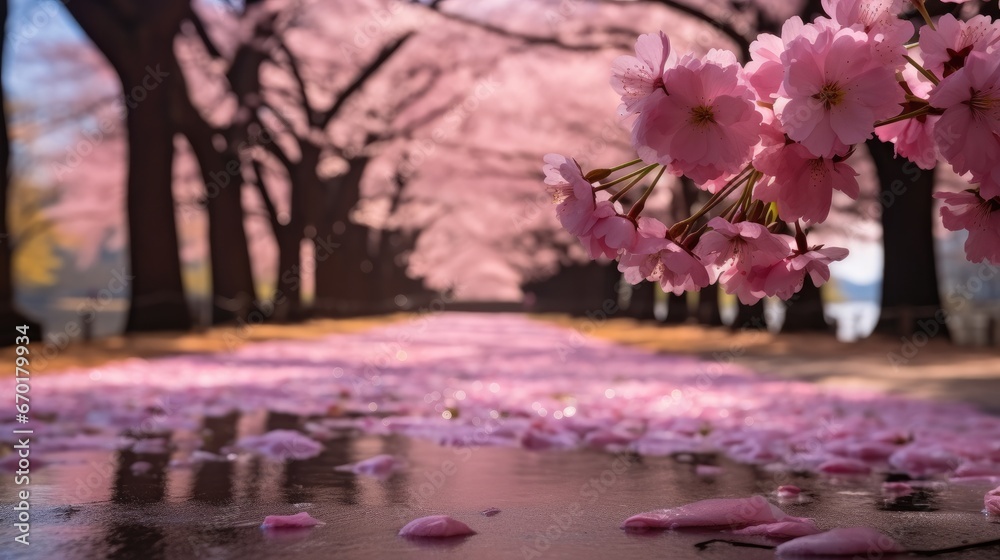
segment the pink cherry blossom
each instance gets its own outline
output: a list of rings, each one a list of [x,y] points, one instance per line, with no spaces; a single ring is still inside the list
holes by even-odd
[[[745,71],[747,81],[755,91],[760,100],[770,102],[776,98],[784,78],[785,69],[780,57],[790,41],[805,33],[817,33],[818,27],[814,25],[807,27],[799,16],[794,16],[783,23],[780,37],[765,33],[759,34],[750,46],[751,60],[746,64]]]
[[[545,164],[542,168],[546,175],[545,183],[549,185],[549,191],[557,205],[556,214],[563,227],[572,235],[581,236],[588,234],[596,221],[594,216],[595,206],[595,197],[593,186],[585,179],[577,161],[558,154],[547,154],[544,158]]]
[[[805,33],[789,43],[781,58],[786,70],[778,100],[774,104],[775,113],[790,138],[801,143],[815,156],[828,157],[845,154],[849,146],[871,138],[875,122],[898,114],[904,94],[896,83],[894,70],[876,60],[866,33],[847,28],[838,29],[823,28],[814,36]]]
[[[965,243],[966,259],[977,264],[985,260],[1000,265],[1000,200],[996,199],[984,200],[978,192],[968,190],[957,193],[936,193],[934,197],[943,200],[944,204],[941,209],[942,223],[950,231],[968,230],[968,237]]]
[[[644,280],[658,282],[664,291],[679,295],[687,291],[697,291],[711,282],[708,272],[703,264],[692,254],[672,241],[666,238],[667,230],[666,226],[657,220],[650,218],[640,218],[638,222],[639,237],[633,249],[621,257],[618,269],[624,273],[626,281],[636,284]]]
[[[272,515],[266,516],[260,528],[268,529],[293,528],[304,528],[317,526],[321,523],[306,512],[300,512],[293,515]]]
[[[783,220],[791,222],[800,219],[813,223],[823,222],[828,217],[834,189],[843,192],[852,199],[857,199],[860,192],[856,177],[857,173],[848,163],[831,158],[816,157],[800,143],[786,142],[785,135],[773,127],[764,127],[768,131],[763,137],[764,148],[754,159],[755,167],[769,178],[758,185],[755,191],[758,199],[768,202],[777,202],[779,215]]]
[[[666,92],[656,90],[646,103],[633,128],[633,144],[639,156],[646,161],[669,165],[672,173],[686,175],[699,184],[738,171],[750,157],[753,146],[757,143],[761,117],[755,108],[752,91],[743,83],[742,70],[732,52],[713,50],[702,59],[686,54],[676,66],[667,70],[663,78]]]
[[[908,0],[822,0],[822,6],[835,24],[864,31],[872,42],[875,56],[883,64],[899,70],[905,63],[903,56],[906,51],[904,45],[914,34],[913,23],[899,17],[904,5],[908,4]]]
[[[1000,56],[973,51],[966,60],[964,67],[945,79],[930,93],[929,100],[931,105],[944,111],[935,127],[934,135],[940,152],[958,173],[972,172],[976,180],[981,182],[981,190],[985,198],[1000,196],[1000,133]]]
[[[645,103],[654,91],[662,89],[664,71],[675,64],[675,57],[671,51],[668,37],[662,32],[639,35],[635,47],[636,56],[621,56],[613,60],[611,86],[622,98],[621,114],[625,114],[642,112]]]
[[[763,274],[767,268],[784,259],[790,252],[787,236],[779,236],[771,233],[760,224],[749,222],[738,222],[734,224],[718,217],[709,221],[708,226],[712,229],[702,236],[694,250],[695,255],[708,265],[713,276],[717,276],[720,283],[728,293],[738,295],[745,304],[753,304],[763,296]]]
[[[984,497],[984,506],[987,513],[996,516],[1000,516],[1000,486],[986,493]]]
[[[580,236],[580,240],[592,260],[601,257],[615,260],[621,250],[630,248],[638,240],[637,226],[629,219],[621,215],[621,206],[618,202],[613,203],[608,200],[603,200],[596,203],[593,213],[594,223],[588,232]]]
[[[807,556],[841,556],[864,555],[868,557],[879,557],[887,554],[906,552],[900,544],[877,530],[865,527],[853,527],[851,528],[836,528],[819,534],[800,537],[779,545],[775,550],[777,558],[793,558]]]
[[[469,526],[462,522],[454,519],[446,515],[433,515],[416,519],[406,524],[399,532],[399,536],[412,537],[429,537],[442,538],[471,535],[476,533]]]
[[[700,527],[704,528],[721,527],[736,529],[751,526],[800,519],[789,516],[777,507],[771,504],[762,495],[749,498],[725,499],[708,499],[673,508],[656,510],[642,513],[630,517],[622,523],[622,529],[653,528],[674,529],[689,527]]]
[[[877,127],[876,134],[881,141],[893,143],[895,154],[908,159],[923,169],[931,170],[938,164],[938,154],[933,135],[934,128],[940,117],[936,115],[923,115]],[[907,65],[901,73],[911,93],[918,97],[926,98],[934,85],[910,65]],[[903,104],[902,113],[908,113],[920,109],[920,104],[914,103]],[[918,53],[912,53],[916,59]]]
[[[973,51],[990,52],[1000,43],[1000,22],[994,22],[989,16],[978,15],[966,21],[959,20],[951,14],[945,14],[937,20],[935,28],[925,26],[921,28],[919,38],[920,51],[923,57],[923,67],[940,76],[946,77],[964,66],[966,57]]]
[[[847,257],[849,253],[847,249],[835,247],[826,248],[818,246],[801,253],[797,251],[770,268],[764,283],[764,292],[768,295],[775,295],[786,300],[802,289],[807,273],[815,286],[820,287],[830,279],[829,263],[842,260]]]

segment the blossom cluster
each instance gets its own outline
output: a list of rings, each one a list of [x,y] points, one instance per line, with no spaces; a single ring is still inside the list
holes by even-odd
[[[817,287],[829,279],[829,264],[847,257],[847,249],[809,245],[805,231],[828,218],[835,189],[856,200],[859,195],[858,174],[848,161],[858,144],[874,137],[894,144],[895,153],[928,170],[942,159],[971,182],[969,190],[941,194],[943,223],[949,230],[968,230],[966,253],[970,261],[1000,263],[1000,24],[982,15],[963,21],[949,14],[932,21],[920,0],[822,0],[826,14],[807,24],[796,16],[785,23],[779,36],[762,33],[750,46],[750,60],[743,66],[731,52],[713,49],[703,56],[674,53],[664,32],[639,36],[633,56],[621,56],[613,62],[611,85],[621,97],[620,114],[632,121],[631,141],[639,159],[619,166],[585,172],[574,160],[554,153],[546,156],[544,169],[562,227],[580,239],[592,258],[615,258],[628,282],[658,281],[664,290],[678,294],[716,283],[748,305],[770,295],[787,299],[801,289],[807,274]],[[670,226],[642,213],[647,198],[664,172],[687,177],[713,196],[690,217]],[[654,179],[627,212],[621,203],[626,194],[651,174]],[[918,30],[903,14],[915,9],[927,22]],[[636,165],[638,169],[611,180],[615,173]]]

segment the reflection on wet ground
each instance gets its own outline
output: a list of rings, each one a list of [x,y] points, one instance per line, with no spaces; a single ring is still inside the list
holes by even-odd
[[[623,519],[634,513],[714,497],[741,497],[763,493],[790,515],[815,517],[821,528],[864,525],[878,528],[912,548],[932,548],[1000,538],[1000,524],[982,515],[982,494],[992,486],[987,483],[925,483],[912,494],[894,498],[881,493],[883,478],[776,474],[716,457],[648,457],[592,451],[536,452],[513,448],[452,448],[397,435],[349,437],[329,441],[324,452],[314,459],[283,464],[245,455],[230,461],[201,463],[190,468],[168,469],[166,455],[125,452],[68,452],[55,454],[32,482],[34,497],[30,548],[10,545],[15,533],[7,521],[0,529],[3,558],[326,558],[332,556],[351,558],[609,558],[772,558],[770,551],[715,544],[700,552],[694,544],[725,535],[709,531],[627,533],[618,528]],[[412,541],[396,537],[396,531],[412,518],[444,512],[473,526],[478,535],[441,542]],[[384,481],[333,470],[335,466],[381,453],[405,457],[409,465]],[[325,525],[307,530],[262,531],[259,526],[265,515],[293,513],[306,510]],[[794,483],[805,490],[797,500],[778,500],[773,493],[778,484]],[[9,520],[15,487],[5,477],[0,488],[4,520]],[[694,461],[714,460],[722,470],[714,476],[699,476]],[[997,558],[997,548],[961,553],[961,559]],[[131,466],[144,461],[152,466],[139,474]],[[743,537],[742,541],[769,544],[768,539]],[[501,510],[496,515],[482,515],[489,507]]]
[[[765,495],[790,515],[815,518],[821,529],[862,525],[877,528],[913,549],[930,549],[1000,538],[1000,522],[982,515],[983,496],[1000,470],[1000,421],[960,406],[916,402],[864,393],[829,394],[813,385],[770,378],[732,365],[724,356],[715,361],[654,354],[588,339],[577,332],[531,322],[521,316],[441,315],[432,320],[322,340],[263,343],[225,354],[130,362],[48,377],[32,388],[33,424],[39,447],[32,447],[30,547],[13,544],[16,487],[13,476],[0,476],[0,558],[86,559],[291,558],[627,558],[770,559],[773,551],[714,544],[699,552],[695,544],[725,535],[717,531],[623,532],[618,525],[635,513],[711,498]],[[308,460],[277,461],[231,444],[248,436],[266,433],[305,439],[296,429],[315,437]],[[479,533],[466,538],[434,542],[399,539],[398,530],[415,517],[447,513]],[[386,479],[359,476],[334,467],[388,453],[405,461],[404,467]],[[306,530],[261,531],[264,516],[305,511],[325,524]],[[786,483],[804,489],[795,500],[779,500],[773,492]],[[997,547],[961,553],[960,559],[998,558]],[[869,476],[818,475],[819,470],[860,469]],[[742,537],[745,542],[774,544],[760,537]],[[910,486],[882,486],[886,481],[908,481]]]

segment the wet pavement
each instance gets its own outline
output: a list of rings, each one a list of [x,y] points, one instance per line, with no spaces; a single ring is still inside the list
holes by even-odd
[[[655,402],[673,386],[684,392],[701,367],[691,360],[652,355],[583,339],[578,334],[516,318],[443,316],[418,331],[402,325],[368,336],[344,336],[311,343],[258,346],[232,355],[159,360],[38,379],[35,389],[51,403],[38,409],[40,442],[31,471],[31,546],[16,545],[14,474],[0,475],[0,558],[179,558],[627,558],[770,559],[773,552],[716,544],[700,551],[694,544],[726,535],[718,531],[623,532],[618,525],[634,513],[712,498],[764,495],[790,515],[815,518],[821,529],[861,525],[877,528],[912,549],[931,549],[1000,538],[1000,521],[983,515],[983,496],[997,481],[928,473],[912,495],[895,498],[882,494],[886,479],[910,478],[880,459],[871,461],[871,473],[859,475],[822,474],[786,441],[791,435],[767,439],[786,453],[750,461],[744,448],[727,443],[736,433],[748,441],[758,436],[747,428],[773,431],[785,420],[762,395],[784,391],[816,406],[794,412],[802,416],[827,414],[828,395],[732,368],[714,377],[714,388],[683,396],[670,419],[704,419],[693,431],[674,426],[667,441],[643,398]],[[323,442],[320,455],[303,460],[280,461],[235,447],[241,436],[296,427]],[[476,535],[441,542],[398,538],[397,531],[415,517],[445,513],[476,529]],[[578,421],[619,427],[615,437],[570,440],[551,426],[555,402]],[[384,480],[335,470],[335,466],[387,453],[405,460],[405,467]],[[964,410],[858,396],[837,396],[833,402],[948,416]],[[324,525],[306,530],[264,531],[259,526],[265,515],[307,512]],[[326,378],[352,378],[351,392],[330,401]],[[795,484],[804,490],[802,500],[782,501],[773,494],[780,484]],[[998,558],[1000,546],[943,556],[964,559]],[[963,420],[992,434],[993,418],[969,414]],[[698,475],[697,464],[719,466],[715,475]],[[915,418],[911,434],[934,433]],[[990,453],[1000,441],[980,440],[978,446]],[[849,427],[855,419],[848,409],[840,422]],[[740,537],[741,541],[776,544],[764,538]],[[197,462],[195,450],[218,454]],[[41,383],[62,384],[49,394]],[[179,397],[190,399],[190,408],[177,405]],[[737,416],[740,432],[726,422]],[[165,436],[165,444],[142,445]],[[476,385],[486,396],[473,398]],[[147,380],[135,372],[154,372]],[[631,427],[641,417],[643,429]]]

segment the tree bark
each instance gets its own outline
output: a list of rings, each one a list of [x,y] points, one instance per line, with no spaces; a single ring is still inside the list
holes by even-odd
[[[13,254],[12,239],[7,216],[10,193],[10,141],[7,126],[6,103],[2,88],[0,86],[0,330],[0,346],[14,345],[19,334],[14,328],[24,325],[29,326],[28,335],[31,340],[41,340],[43,335],[41,327],[37,322],[27,319],[15,306],[14,299],[12,258]],[[0,75],[2,75],[3,47],[8,10],[8,0],[0,0]]]
[[[671,324],[679,324],[684,323],[690,318],[690,311],[687,300],[687,294],[676,295],[672,293],[667,293],[667,314],[664,323]]]
[[[908,336],[918,328],[918,321],[933,321],[937,323],[942,336],[948,336],[946,324],[937,320],[942,317],[936,265],[933,230],[933,191],[935,172],[923,170],[908,160],[894,157],[893,146],[875,139],[866,143],[875,162],[880,185],[879,195],[882,208],[884,262],[880,318],[875,331]]]
[[[655,300],[656,286],[653,282],[644,281],[636,285],[630,286],[631,294],[628,307],[624,314],[629,317],[641,320],[655,320]]]
[[[127,332],[189,329],[191,325],[191,317],[183,286],[172,188],[173,140],[176,129],[171,120],[170,81],[177,78],[162,68],[173,58],[173,42],[182,19],[191,9],[186,0],[174,0],[157,4],[130,2],[113,3],[96,0],[75,0],[66,4],[67,9],[109,61],[119,77],[123,88],[128,138],[127,219],[129,234],[129,268],[131,299],[126,325]]]
[[[317,229],[316,252],[323,255],[323,260],[317,258],[316,275],[316,308],[319,313],[334,316],[353,316],[369,312],[371,293],[370,284],[375,280],[374,269],[368,250],[369,232],[367,227],[352,222],[349,215],[359,201],[361,180],[369,161],[366,156],[350,159],[348,171],[336,179],[324,194],[323,212],[318,221],[320,225]]]
[[[825,319],[824,307],[820,289],[813,284],[811,279],[807,274],[801,290],[785,303],[785,316],[781,329],[782,333],[795,332],[832,332],[832,326]]]
[[[724,324],[722,320],[719,305],[719,292],[718,287],[714,285],[710,285],[700,290],[698,295],[697,318],[699,324],[710,326],[721,326]]]
[[[242,198],[243,177],[241,159],[228,147],[220,152],[214,145],[212,137],[218,133],[204,119],[190,101],[178,66],[178,82],[174,84],[179,122],[198,162],[205,187],[205,205],[208,213],[210,261],[212,280],[212,324],[218,324],[240,319],[245,320],[251,311],[256,297],[247,237],[245,231]]]
[[[767,326],[766,317],[764,311],[764,301],[762,300],[757,303],[752,305],[747,305],[737,302],[738,308],[736,317],[730,327],[733,330],[766,330]]]

